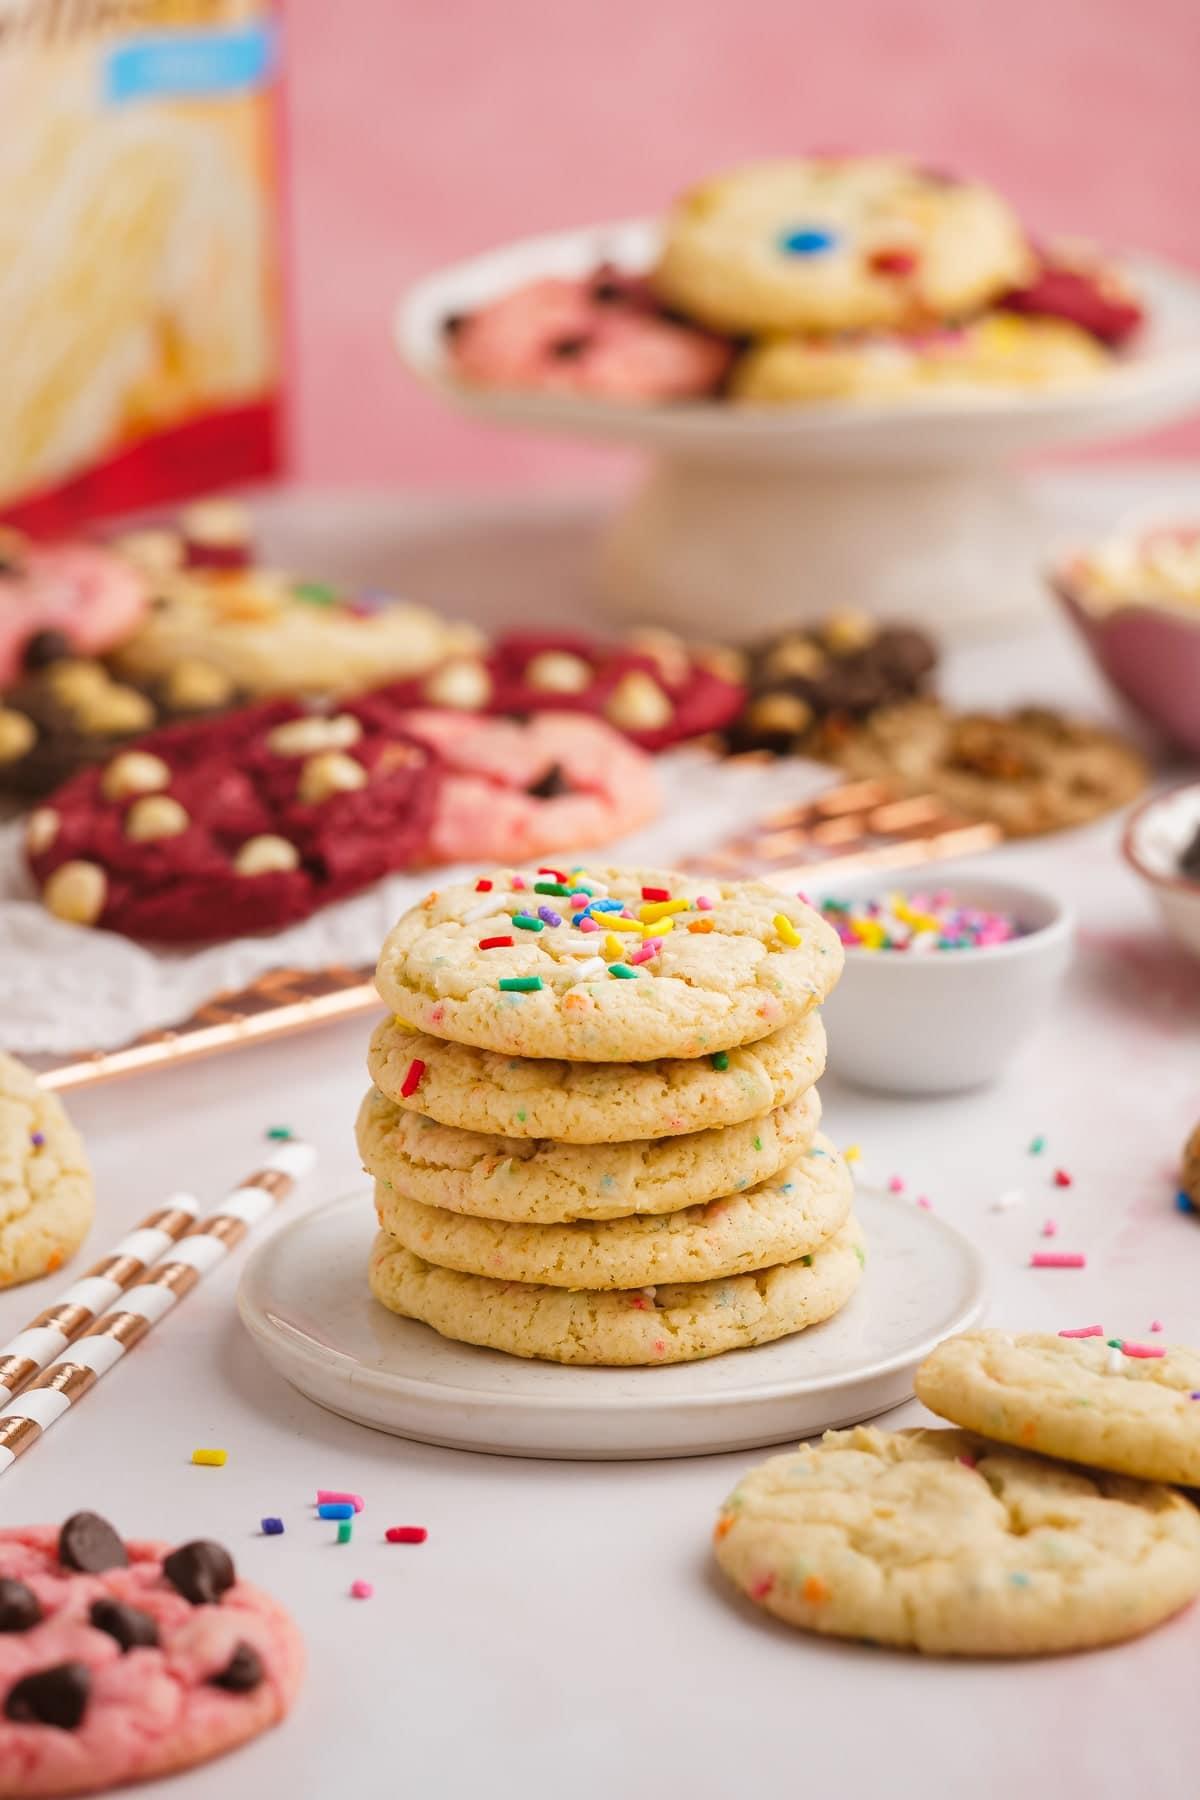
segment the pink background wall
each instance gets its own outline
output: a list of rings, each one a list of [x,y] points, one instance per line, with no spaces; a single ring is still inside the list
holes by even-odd
[[[438,486],[570,482],[601,465],[598,453],[490,430],[454,416],[404,374],[389,346],[389,319],[396,295],[418,274],[511,236],[658,209],[679,187],[730,161],[810,147],[899,148],[990,178],[1008,191],[1033,225],[1166,254],[1200,268],[1200,4],[1191,0],[710,0],[284,0],[288,31],[293,325],[299,380],[291,430],[296,471],[307,480]],[[1200,425],[1189,425],[1152,446],[1200,453]]]

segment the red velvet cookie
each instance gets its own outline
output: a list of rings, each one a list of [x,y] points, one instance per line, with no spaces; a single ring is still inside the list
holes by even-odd
[[[30,866],[48,910],[72,922],[106,927],[136,938],[166,942],[201,942],[279,929],[426,857],[442,772],[435,752],[397,727],[374,728],[348,713],[319,716],[283,700],[231,713],[212,721],[153,732],[106,763],[80,773],[30,816],[27,839]]]
[[[44,1526],[0,1530],[0,1792],[19,1800],[86,1793],[181,1770],[234,1748],[281,1721],[292,1705],[304,1674],[304,1646],[296,1625],[271,1597],[237,1578],[231,1558],[220,1545],[199,1539],[170,1550],[162,1544],[121,1540],[106,1520],[80,1512],[58,1530]]]
[[[1096,259],[1070,258],[1061,253],[1048,252],[1041,254],[1039,268],[1028,285],[1005,296],[1000,303],[1004,309],[1030,315],[1059,318],[1077,326],[1114,350],[1126,344],[1144,321],[1144,310],[1137,298],[1116,273]]]
[[[395,718],[411,707],[448,706],[467,712],[518,715],[568,711],[589,713],[604,719],[649,752],[726,727],[740,712],[746,693],[740,680],[713,666],[666,633],[646,634],[644,645],[606,644],[579,634],[531,631],[498,638],[487,657],[454,658],[424,678],[386,686],[367,698],[380,717]]]

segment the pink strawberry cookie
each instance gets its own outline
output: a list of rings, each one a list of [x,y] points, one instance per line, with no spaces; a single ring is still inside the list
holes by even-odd
[[[734,348],[726,340],[663,316],[640,283],[602,271],[585,281],[548,278],[531,282],[467,315],[448,321],[449,353],[454,372],[466,383],[483,387],[537,391],[641,402],[677,401],[711,395],[718,389],[731,363]]]
[[[144,578],[123,557],[103,548],[80,542],[36,545],[11,532],[0,533],[0,687],[14,682],[26,670],[71,652],[83,655],[101,654],[132,634],[146,612],[149,597]]]
[[[157,1543],[124,1542],[104,1519],[86,1512],[73,1515],[59,1531],[43,1526],[0,1530],[0,1793],[15,1800],[88,1793],[177,1771],[222,1754],[280,1722],[295,1699],[303,1675],[304,1649],[298,1629],[276,1601],[238,1578],[228,1553],[218,1544],[199,1539],[172,1550]]]
[[[472,717],[449,711],[415,711],[404,715],[405,731],[437,752],[445,765],[431,832],[432,856],[439,861],[519,862],[558,850],[603,844],[641,825],[656,814],[660,801],[651,759],[602,722],[572,713],[543,713],[526,722]]]

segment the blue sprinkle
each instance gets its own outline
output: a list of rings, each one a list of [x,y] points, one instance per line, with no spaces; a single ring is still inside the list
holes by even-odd
[[[320,1519],[341,1521],[352,1519],[354,1515],[354,1508],[352,1504],[347,1502],[327,1502],[317,1505],[317,1515]]]
[[[613,897],[601,897],[592,899],[588,910],[595,912],[622,912],[625,903],[621,900]]]
[[[538,907],[538,917],[546,924],[552,927],[562,926],[562,916],[548,906],[544,905]]]
[[[269,1516],[261,1520],[261,1529],[263,1534],[269,1536],[282,1535],[284,1531],[283,1520],[277,1517]]]
[[[1175,1208],[1182,1213],[1190,1213],[1195,1212],[1196,1208],[1189,1194],[1184,1190],[1180,1189],[1175,1196]]]
[[[811,255],[824,253],[836,247],[838,241],[837,234],[825,228],[813,227],[799,227],[782,235],[779,240],[780,249],[790,255]]]

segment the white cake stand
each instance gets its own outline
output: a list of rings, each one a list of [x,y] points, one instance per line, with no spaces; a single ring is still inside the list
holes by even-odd
[[[952,630],[1010,616],[1034,600],[1040,544],[1032,505],[1011,467],[1017,459],[1061,445],[1095,443],[1162,425],[1200,406],[1200,279],[1145,257],[1128,257],[1122,265],[1150,308],[1150,320],[1136,348],[1095,384],[1056,393],[949,391],[890,405],[838,402],[752,409],[711,402],[649,407],[560,396],[471,390],[451,379],[441,321],[540,275],[581,275],[605,259],[637,271],[653,262],[657,227],[635,220],[524,240],[443,270],[411,289],[395,316],[399,353],[414,372],[460,408],[496,424],[610,441],[651,453],[651,475],[608,533],[599,562],[602,589],[610,610],[622,620],[655,620],[697,634],[746,638],[847,604]]]
[[[674,1457],[746,1449],[787,1441],[871,1417],[911,1397],[913,1369],[936,1343],[978,1321],[985,1293],[981,1259],[968,1241],[940,1218],[891,1196],[860,1191],[855,1206],[867,1238],[867,1267],[859,1291],[834,1319],[777,1343],[672,1368],[581,1369],[527,1360],[448,1341],[427,1327],[392,1315],[368,1295],[365,1266],[377,1223],[370,1195],[356,1195],[316,1209],[276,1232],[249,1259],[237,1298],[242,1321],[270,1362],[299,1392],[344,1417],[399,1436],[467,1450],[574,1460]]]

